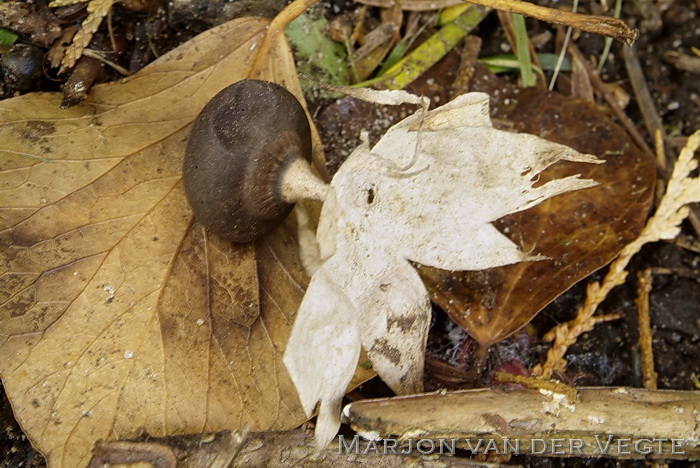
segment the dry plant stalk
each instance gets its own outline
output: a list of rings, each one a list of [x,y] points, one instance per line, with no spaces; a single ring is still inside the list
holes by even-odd
[[[632,45],[639,35],[639,31],[628,27],[622,20],[612,17],[588,15],[581,14],[539,6],[527,2],[508,0],[468,0],[468,2],[504,11],[520,14],[551,23],[568,26],[585,31],[610,37],[624,42],[628,45]]]
[[[273,19],[268,28],[267,33],[259,49],[249,75],[249,78],[262,79],[263,71],[267,68],[265,64],[269,59],[269,51],[275,42],[284,31],[285,27],[292,21],[318,2],[318,0],[295,0],[287,6]]]
[[[71,44],[66,49],[61,64],[60,73],[73,67],[77,61],[83,54],[83,50],[87,47],[91,40],[93,35],[98,29],[103,19],[108,13],[115,0],[90,0],[87,7],[88,15],[81,25],[81,29],[76,33]],[[49,3],[49,7],[60,7],[79,3],[83,0],[55,0]]]
[[[568,26],[585,31],[614,38],[630,45],[638,38],[639,30],[628,27],[622,20],[613,17],[579,14],[536,5],[518,0],[456,0],[446,1],[402,0],[401,5],[404,10],[424,11],[451,6],[466,2],[503,11],[520,14],[551,23]],[[359,3],[386,8],[395,6],[396,0],[357,0]]]
[[[652,342],[652,335],[650,323],[649,304],[649,296],[652,286],[652,278],[651,269],[647,268],[638,275],[638,295],[636,302],[638,311],[639,331],[639,340],[640,352],[642,360],[642,369],[645,389],[657,389],[657,374],[654,368],[654,360]]]
[[[687,144],[681,151],[663,197],[656,212],[648,221],[638,238],[623,248],[616,260],[610,265],[609,270],[602,283],[595,282],[588,285],[586,299],[574,320],[557,326],[545,335],[544,340],[554,342],[552,347],[548,352],[546,362],[533,368],[533,374],[549,379],[555,371],[563,371],[567,363],[563,356],[580,335],[591,330],[595,325],[597,319],[593,316],[598,306],[613,288],[624,283],[628,273],[625,269],[631,259],[645,244],[665,239],[674,239],[680,233],[680,225],[690,212],[687,204],[700,201],[700,177],[690,177],[691,172],[697,168],[698,162],[693,155],[700,145],[700,131],[696,131],[688,140]]]

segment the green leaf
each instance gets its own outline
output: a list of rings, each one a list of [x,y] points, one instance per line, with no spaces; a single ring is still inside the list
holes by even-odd
[[[18,34],[11,30],[4,28],[0,28],[0,45],[11,45],[15,43],[18,38]]]
[[[347,53],[343,46],[327,37],[324,33],[328,24],[326,19],[313,10],[298,17],[288,25],[285,31],[288,40],[294,49],[298,58],[297,68],[299,72],[313,78],[318,81],[338,85],[348,85],[350,81],[349,69],[347,63]],[[306,86],[303,81],[302,87]]]
[[[501,73],[505,72],[516,71],[520,69],[519,62],[514,54],[500,54],[481,58],[480,57],[479,62],[486,66],[492,73]],[[537,56],[543,71],[550,71],[554,70],[558,58],[558,54],[548,53],[539,53]],[[571,71],[571,61],[564,57],[560,70],[563,71]],[[536,67],[533,67],[537,72]]]
[[[527,30],[524,17],[518,14],[512,14],[516,39],[516,53],[518,60],[521,75],[522,85],[524,87],[530,87],[535,85],[535,76],[534,76],[529,48]]]

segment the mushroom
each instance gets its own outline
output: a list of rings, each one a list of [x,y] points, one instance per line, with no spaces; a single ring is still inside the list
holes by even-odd
[[[249,242],[260,238],[282,223],[298,200],[304,198],[323,200],[328,186],[311,172],[311,132],[305,111],[296,98],[282,86],[266,81],[246,79],[235,83],[220,91],[204,108],[194,122],[186,148],[183,170],[185,194],[198,222],[217,235],[233,242]]]

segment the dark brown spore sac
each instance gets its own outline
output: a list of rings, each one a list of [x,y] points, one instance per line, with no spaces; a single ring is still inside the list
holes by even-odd
[[[248,242],[258,239],[275,228],[287,217],[293,206],[281,199],[279,191],[281,174],[289,163],[300,156],[310,162],[311,154],[311,132],[304,109],[290,92],[275,83],[257,80],[242,80],[222,90],[204,108],[194,123],[187,145],[183,169],[185,192],[197,220],[211,232],[232,242]]]

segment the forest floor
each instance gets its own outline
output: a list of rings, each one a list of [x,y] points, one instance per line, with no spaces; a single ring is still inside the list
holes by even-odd
[[[563,379],[576,386],[644,386],[639,351],[639,329],[636,305],[638,273],[651,268],[654,282],[650,297],[654,357],[659,389],[699,389],[700,374],[700,240],[691,223],[686,223],[678,240],[646,246],[631,264],[629,280],[615,290],[601,306],[602,312],[621,314],[620,319],[600,324],[579,338],[566,355],[569,365]],[[696,0],[642,0],[623,3],[620,18],[641,32],[633,48],[643,73],[642,79],[650,93],[652,109],[643,109],[633,88],[623,52],[625,45],[614,41],[599,76],[607,84],[649,148],[654,148],[654,137],[650,132],[648,111],[654,110],[660,120],[667,155],[676,155],[689,135],[700,127],[700,3]],[[250,1],[175,0],[167,2],[138,1],[115,3],[111,10],[112,40],[106,24],[102,24],[93,37],[90,48],[107,51],[110,60],[133,73],[181,43],[214,26],[240,15],[274,16],[284,5],[284,0]],[[15,43],[32,45],[22,53],[36,57],[33,70],[15,72],[8,63],[10,45],[1,46],[4,81],[0,83],[0,97],[5,98],[37,91],[59,91],[67,79],[46,65],[45,52],[67,28],[77,25],[86,17],[85,3],[49,9],[43,0],[36,0],[30,7],[26,22],[36,23],[32,32],[21,32]],[[370,111],[351,101],[306,96],[324,142],[329,171],[333,173],[358,142],[359,131],[367,128],[374,139],[407,111]],[[486,366],[494,369],[504,363],[526,370],[544,359],[549,346],[540,339],[552,327],[572,319],[586,295],[586,283],[603,278],[605,269],[576,284],[546,307],[527,327],[492,348]],[[432,389],[474,387],[470,339],[457,331],[446,313],[435,306],[428,351],[427,388]],[[4,395],[0,403],[0,420],[3,430],[0,438],[1,468],[45,466],[42,458],[29,444],[14,419],[10,405]],[[466,49],[474,44],[462,40],[460,44],[409,89],[447,101]],[[354,28],[362,15],[367,31],[380,24],[380,9],[344,0],[319,3],[316,12],[338,31],[344,23]],[[497,14],[491,13],[471,34],[482,39],[477,51],[480,58],[513,53]],[[529,37],[537,53],[557,53],[565,30],[537,20],[526,20]],[[510,462],[534,466],[641,466],[642,461],[536,458],[514,458]],[[597,90],[582,91],[575,76],[568,72],[562,72],[555,89],[564,94],[592,98],[599,108],[610,112]],[[605,38],[588,33],[575,32],[572,39],[585,57],[597,65],[605,47]],[[520,75],[515,67],[494,77],[479,64],[473,83],[488,79],[492,90],[502,86],[517,86]],[[577,9],[583,13],[612,15],[613,6],[597,0],[582,0]],[[385,396],[390,393],[376,380],[359,388],[363,397]],[[100,66],[98,72],[90,72],[96,81],[117,80],[122,76],[111,67]],[[559,9],[572,9],[569,1],[553,1],[546,5]],[[436,12],[422,12],[419,23],[429,25]],[[420,37],[428,36],[434,29],[428,25]],[[553,72],[545,71],[547,83]],[[0,24],[10,30],[13,24]]]

